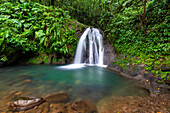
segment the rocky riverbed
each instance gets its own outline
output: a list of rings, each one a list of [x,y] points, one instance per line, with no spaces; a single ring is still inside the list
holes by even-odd
[[[145,97],[129,96],[123,96],[111,95],[107,97],[100,100],[99,102],[95,103],[95,104],[89,101],[85,100],[76,100],[73,102],[69,101],[71,97],[69,97],[69,95],[65,93],[56,93],[43,97],[45,101],[41,104],[33,107],[27,110],[23,111],[14,112],[9,110],[9,106],[13,100],[19,97],[22,97],[22,92],[20,92],[14,91],[4,97],[1,97],[0,104],[0,113],[169,113],[170,111],[170,98],[169,93],[164,94],[158,93],[151,93],[150,96]]]

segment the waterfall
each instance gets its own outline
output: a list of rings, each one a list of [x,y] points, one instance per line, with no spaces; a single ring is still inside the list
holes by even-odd
[[[80,38],[79,42],[78,43],[75,55],[74,62],[73,64],[68,65],[64,66],[60,66],[59,68],[66,69],[76,69],[85,67],[85,65],[91,65],[89,66],[93,65],[97,66],[95,65],[102,67],[107,67],[107,65],[103,65],[104,55],[103,40],[102,42],[103,37],[99,30],[98,29],[89,27],[89,28],[86,29]]]
[[[102,39],[103,37],[99,30],[95,28],[90,28],[90,27],[86,29],[80,38],[79,42],[78,43],[76,53],[75,52],[74,64],[81,64],[98,65],[103,65],[103,57],[104,51]]]

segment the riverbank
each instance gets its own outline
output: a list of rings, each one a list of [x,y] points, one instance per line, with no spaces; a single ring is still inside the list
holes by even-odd
[[[128,96],[120,96],[112,95],[105,98],[99,101],[96,105],[86,100],[77,100],[74,102],[67,101],[64,103],[61,101],[66,101],[64,100],[69,98],[65,96],[67,94],[63,93],[59,93],[60,96],[59,97],[57,95],[59,94],[54,95],[54,94],[50,96],[46,96],[45,98],[48,98],[48,101],[43,103],[38,106],[36,106],[31,109],[25,111],[13,112],[8,110],[8,106],[10,105],[10,102],[9,102],[3,107],[0,108],[1,113],[61,113],[59,112],[66,113],[75,113],[79,112],[84,113],[169,113],[170,111],[170,97],[168,93],[166,94],[150,94],[152,95],[146,97]],[[13,92],[13,96],[12,95],[8,95],[5,97],[3,98],[8,98],[8,99],[15,96],[18,96],[22,94],[21,92]],[[56,101],[59,101],[56,103],[52,103]],[[1,104],[1,105],[5,103],[6,102],[2,103]],[[55,96],[57,96],[57,97],[56,99]]]
[[[127,60],[125,55],[120,55],[120,54],[108,65],[107,70],[109,70],[120,74],[127,79],[129,79],[135,81],[141,85],[141,87],[148,89],[150,91],[150,95],[146,97],[133,97],[129,96],[119,97],[119,96],[115,98],[115,96],[111,96],[108,98],[103,99],[99,104],[100,106],[104,106],[102,107],[98,107],[98,110],[102,113],[118,113],[116,112],[125,113],[136,113],[140,112],[145,113],[169,113],[170,111],[170,85],[165,81],[164,83],[160,83],[158,82],[159,78],[154,76],[151,72],[145,70],[144,66],[146,65],[142,64],[139,65],[129,61]],[[126,59],[126,62],[122,61],[122,58]],[[121,63],[116,63],[116,62],[120,62]]]

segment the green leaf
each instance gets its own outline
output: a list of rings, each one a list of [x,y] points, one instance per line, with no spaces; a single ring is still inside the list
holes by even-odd
[[[0,56],[0,61],[3,61],[4,62],[8,60],[8,59],[5,55],[1,55],[3,56]]]
[[[4,32],[6,33],[4,34],[6,39],[7,38],[9,37],[9,31],[8,30]]]
[[[4,38],[3,36],[1,39],[0,37],[0,47],[2,43],[3,43],[4,39]]]
[[[44,37],[41,37],[40,42],[41,45],[45,40],[46,36],[42,36]]]
[[[44,34],[43,30],[38,30],[40,31],[35,32],[35,38],[40,38],[45,36],[45,32]],[[40,40],[40,42],[41,42],[41,41]]]

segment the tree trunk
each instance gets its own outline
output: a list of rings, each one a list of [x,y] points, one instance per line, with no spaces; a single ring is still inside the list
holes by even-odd
[[[143,2],[144,6],[143,8],[144,8],[143,20],[145,21],[145,17],[146,7],[146,2],[148,1],[144,0]]]
[[[143,1],[144,5],[144,13],[142,19],[141,19],[138,8],[137,1],[137,0],[136,1],[136,5],[139,18],[141,25],[141,27],[143,31],[147,38],[147,32],[144,26],[145,26],[145,16],[146,4],[147,0],[145,0]]]
[[[144,32],[147,37],[146,25],[145,18],[146,13],[145,15],[146,11],[146,4],[147,0],[145,0],[143,1],[144,7],[143,6],[144,10],[143,17],[143,22],[144,26],[143,24],[144,30]]]

